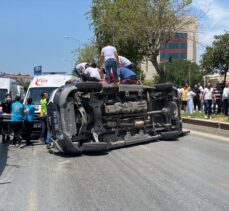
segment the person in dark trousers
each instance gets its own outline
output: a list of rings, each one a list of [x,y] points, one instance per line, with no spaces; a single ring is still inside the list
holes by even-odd
[[[26,131],[26,146],[30,146],[34,144],[31,141],[31,134],[32,132],[34,119],[35,105],[32,105],[32,98],[28,98],[27,101],[27,105],[25,105],[25,119],[24,123]]]
[[[120,78],[120,84],[137,84],[137,77],[135,73],[131,70],[127,68],[121,67],[120,69],[119,67],[117,71]]]
[[[40,115],[42,122],[42,129],[40,139],[40,143],[45,143],[45,142],[47,135],[47,106],[48,98],[48,94],[47,92],[43,92],[41,95],[41,101],[40,99],[41,109]]]
[[[15,145],[20,148],[21,147],[23,146],[22,143],[21,137],[20,137],[19,133],[23,125],[24,111],[24,107],[23,105],[20,101],[20,97],[18,96],[15,97],[15,101],[12,105],[12,110],[11,119],[14,135],[13,141],[13,145]]]
[[[217,86],[213,89],[213,92],[215,100],[213,106],[213,113],[217,114],[221,113],[222,107],[222,98],[223,90],[219,82],[215,85]],[[216,108],[217,106],[217,110]]]
[[[200,89],[199,89],[197,84],[195,84],[193,91],[196,95],[193,97],[194,111],[197,111],[197,107],[199,112],[201,109],[201,103],[200,96],[201,92]]]
[[[229,84],[228,81],[225,85],[224,90],[223,88],[222,102],[223,100],[224,115],[227,116],[228,116],[229,99]]]
[[[212,83],[208,82],[206,87],[203,92],[203,96],[205,109],[205,118],[211,119],[212,109],[212,103],[214,99],[213,90],[212,86],[211,88],[211,84]]]
[[[5,96],[5,100],[3,104],[2,102],[2,112],[7,114],[11,114],[12,101],[11,98],[10,94],[6,94]],[[9,137],[10,129],[10,125],[6,123],[5,122],[2,126],[2,142],[5,143],[10,141],[10,135]]]

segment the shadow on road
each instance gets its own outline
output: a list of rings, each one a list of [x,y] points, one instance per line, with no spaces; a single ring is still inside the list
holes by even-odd
[[[8,150],[8,146],[9,146],[8,144],[4,144],[0,143],[0,176],[1,176],[7,164]]]

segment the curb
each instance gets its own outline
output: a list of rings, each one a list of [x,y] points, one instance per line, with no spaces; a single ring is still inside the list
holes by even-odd
[[[186,117],[182,118],[182,122],[185,123],[197,125],[209,127],[221,129],[225,130],[229,130],[229,123],[225,123],[216,121],[212,121],[199,119],[195,119],[185,118]]]

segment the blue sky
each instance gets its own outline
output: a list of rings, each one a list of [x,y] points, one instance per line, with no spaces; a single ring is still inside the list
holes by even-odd
[[[63,37],[66,36],[70,36],[80,41],[80,44],[87,42],[93,37],[93,33],[89,28],[89,21],[85,13],[90,10],[90,0],[0,0],[0,72],[23,73],[33,74],[33,67],[37,65],[42,65],[44,71],[63,71],[70,72],[73,64],[73,55],[71,52],[79,46],[79,42],[69,39]]]
[[[93,37],[93,33],[89,27],[89,21],[85,15],[90,9],[91,0],[0,0],[0,72],[15,73],[25,73],[32,74],[34,65],[42,65],[44,71],[61,71],[70,72],[74,64],[72,51],[84,43],[90,41]],[[198,58],[205,51],[203,46],[210,45],[215,34],[221,34],[225,31],[229,31],[229,4],[227,0],[193,0],[193,6],[199,9],[203,15],[200,19],[199,33]],[[70,36],[80,41],[74,41],[63,36]]]

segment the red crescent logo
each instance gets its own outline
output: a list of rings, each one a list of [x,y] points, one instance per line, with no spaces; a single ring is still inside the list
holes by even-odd
[[[35,82],[35,85],[39,86],[43,86],[43,85],[47,84],[48,80],[46,79],[41,79],[37,78]]]

